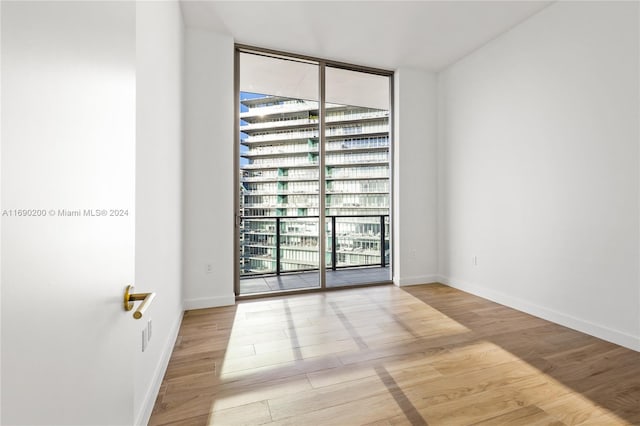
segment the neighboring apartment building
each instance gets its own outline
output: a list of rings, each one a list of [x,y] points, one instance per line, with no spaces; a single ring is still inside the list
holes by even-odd
[[[320,184],[319,161],[319,117],[318,102],[267,95],[242,100],[241,125],[240,208],[242,219],[240,249],[241,275],[264,274],[318,269],[319,232],[318,225]],[[356,106],[326,104],[325,186],[326,190],[327,248],[325,259],[328,268],[388,264],[390,187],[389,111]]]

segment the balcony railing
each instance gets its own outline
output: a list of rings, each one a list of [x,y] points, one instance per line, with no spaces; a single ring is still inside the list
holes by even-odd
[[[326,215],[326,226],[327,250],[325,256],[318,256],[318,238],[323,238],[318,231],[318,216],[242,216],[241,276],[272,275],[279,275],[285,272],[297,272],[318,270],[319,261],[324,257],[327,269],[349,268],[369,266],[387,267],[388,263],[389,233],[387,229],[389,225],[389,214],[382,215]],[[353,258],[370,259],[380,259],[375,262],[353,262]],[[298,254],[298,258],[290,258],[291,254]],[[341,256],[350,261],[340,261]]]

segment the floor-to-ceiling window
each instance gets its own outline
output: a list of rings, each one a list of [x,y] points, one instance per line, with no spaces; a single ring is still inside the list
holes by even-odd
[[[272,292],[360,285],[390,281],[391,137],[391,73],[259,50],[237,47],[236,58],[238,184],[237,201],[237,294],[244,295]]]

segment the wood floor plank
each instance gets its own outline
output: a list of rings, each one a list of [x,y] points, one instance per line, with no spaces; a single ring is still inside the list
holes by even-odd
[[[448,402],[429,407],[420,408],[419,411],[429,425],[437,424],[444,425],[469,425],[510,412],[523,406],[523,402],[512,398],[496,390],[488,390],[460,398],[453,399]]]
[[[560,397],[540,402],[538,405],[541,409],[557,418],[568,425],[580,425],[601,417],[612,415],[609,411],[600,407],[595,403],[587,398],[572,393],[568,393]]]
[[[429,358],[420,356],[414,359],[407,359],[393,360],[389,362],[375,365],[367,364],[359,364],[351,366],[343,366],[331,369],[318,371],[306,374],[313,388],[319,388],[347,382],[368,377],[372,377],[378,375],[377,368],[381,367],[386,369],[389,372],[417,368],[424,372],[428,372],[432,378],[441,375],[429,363]]]
[[[211,412],[280,397],[284,398],[293,395],[297,395],[311,388],[306,375],[297,375],[292,377],[280,378],[266,382],[247,384],[240,382],[225,383],[217,386],[208,386],[201,381],[193,386],[185,383],[170,385],[168,392],[164,397],[162,402],[164,407],[170,409],[172,405],[176,405],[195,397],[210,397],[213,402],[210,408]]]
[[[368,423],[376,422],[389,416],[403,415],[403,411],[397,404],[394,399],[387,394],[378,394],[373,396],[359,399],[341,404],[327,407],[317,410],[275,421],[268,424],[271,426],[282,426],[319,425],[360,425]]]
[[[250,404],[225,410],[215,411],[209,415],[209,425],[229,425],[248,426],[264,424],[268,423],[270,420],[270,411],[267,403],[263,401]]]
[[[371,396],[389,393],[391,386],[416,386],[427,382],[432,378],[440,375],[435,370],[423,365],[418,365],[413,367],[389,371],[383,367],[374,368],[373,374],[359,379],[351,380],[302,392],[297,395],[268,400],[274,421],[288,417],[303,415],[307,413],[325,408],[343,404]]]
[[[563,426],[565,424],[547,413],[536,406],[529,405],[509,412],[474,424],[474,426],[496,426],[500,425],[519,426]]]
[[[243,301],[231,307],[204,309],[186,312],[149,424],[186,426],[259,424],[280,425],[362,425],[379,426],[402,425],[640,425],[640,353],[595,338],[440,284],[406,287],[384,286]]]

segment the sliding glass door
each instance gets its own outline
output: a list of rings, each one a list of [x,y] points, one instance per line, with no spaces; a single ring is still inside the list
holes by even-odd
[[[237,145],[238,158],[237,229],[237,273],[236,294],[243,295],[387,282],[391,280],[389,252],[391,191],[390,178],[390,75],[350,70],[319,61],[248,49],[239,49],[236,53],[238,110]]]
[[[325,123],[324,178],[325,192],[327,257],[331,261],[327,264],[326,285],[330,287],[358,285],[391,280],[389,264],[390,152],[390,86],[389,77],[374,74],[327,66],[325,72]]]

